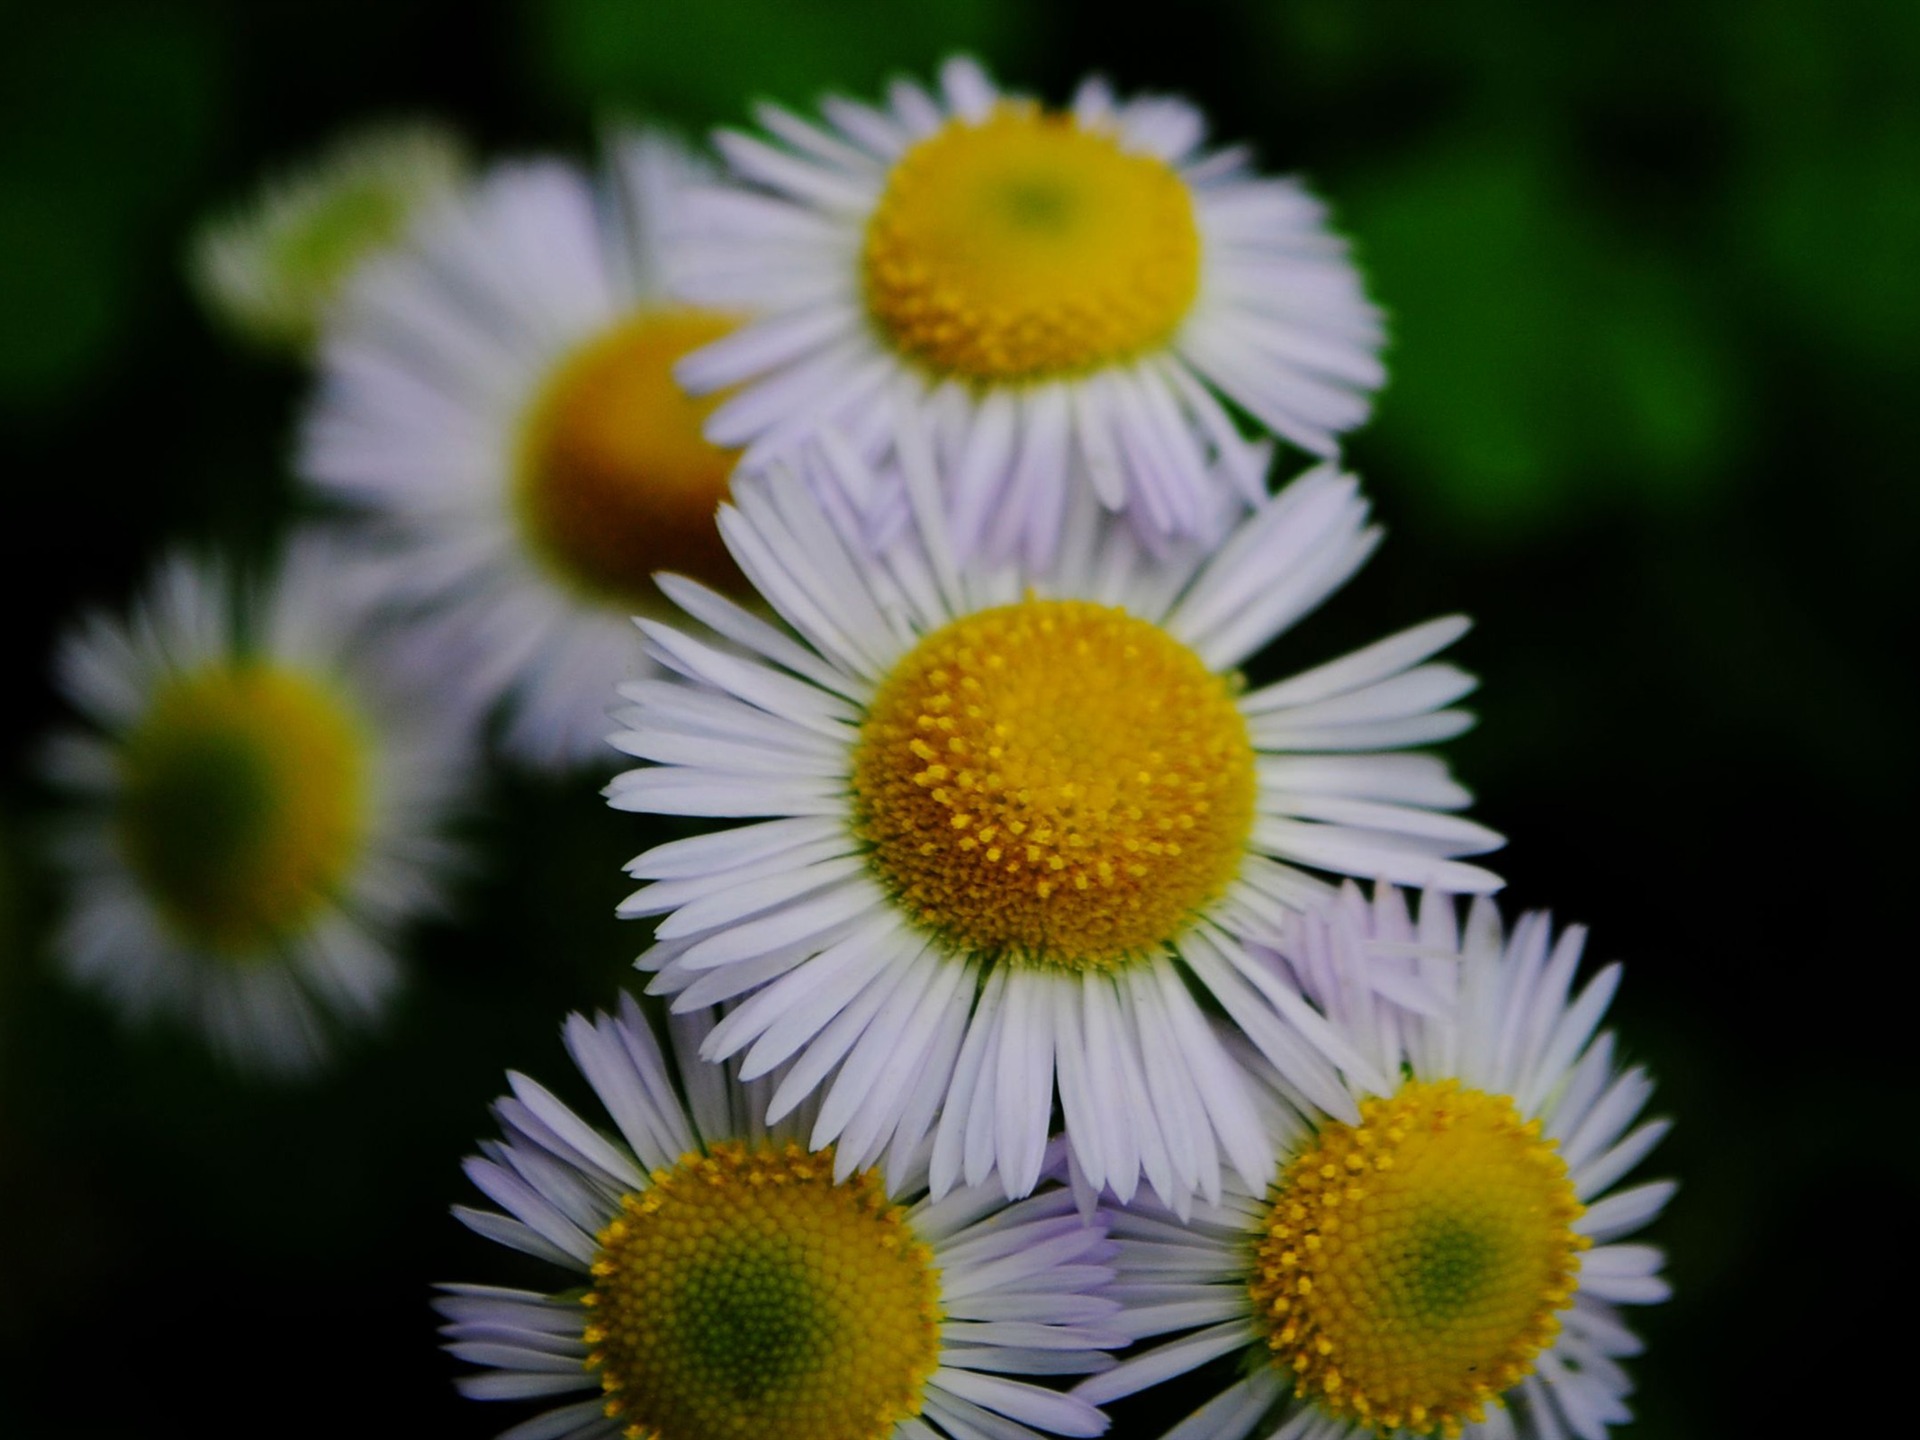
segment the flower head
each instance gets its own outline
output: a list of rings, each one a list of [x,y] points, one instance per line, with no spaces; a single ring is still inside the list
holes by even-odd
[[[899,81],[881,110],[834,97],[823,102],[825,125],[763,106],[769,139],[722,133],[735,184],[689,197],[675,285],[691,299],[759,317],[682,362],[678,374],[697,391],[740,387],[707,424],[716,443],[746,447],[744,464],[757,467],[831,424],[887,477],[903,424],[926,424],[945,453],[954,544],[964,557],[978,548],[1044,565],[1056,547],[1068,490],[1087,487],[1153,537],[1195,537],[1212,521],[1222,489],[1255,500],[1264,493],[1265,448],[1244,438],[1237,415],[1315,455],[1333,455],[1339,434],[1362,421],[1380,380],[1380,322],[1319,203],[1297,182],[1254,175],[1242,150],[1205,151],[1203,118],[1184,102],[1157,96],[1118,102],[1101,81],[1088,80],[1061,112],[997,90],[976,64],[958,59],[943,69],[939,96]]]
[[[671,303],[660,293],[661,227],[687,181],[692,161],[661,137],[618,137],[604,185],[557,161],[497,165],[416,231],[411,244],[358,277],[325,336],[320,392],[307,421],[299,466],[321,491],[357,506],[387,546],[386,591],[392,604],[426,608],[444,649],[464,657],[461,687],[474,704],[508,703],[506,745],[521,758],[552,766],[602,756],[612,685],[632,672],[630,615],[664,609],[650,575],[671,565],[728,590],[742,584],[713,527],[734,457],[703,439],[699,426],[714,402],[689,399],[670,377],[675,360],[734,328],[734,317]]]
[[[617,1126],[619,1139],[602,1135],[534,1081],[511,1075],[514,1094],[495,1107],[505,1136],[467,1164],[470,1178],[505,1212],[455,1210],[478,1233],[574,1272],[583,1287],[552,1295],[477,1286],[447,1286],[440,1302],[452,1353],[489,1369],[460,1383],[476,1399],[533,1399],[594,1392],[528,1423],[543,1436],[624,1434],[654,1440],[744,1440],[775,1433],[798,1440],[1035,1439],[1035,1432],[1095,1436],[1107,1422],[1091,1405],[1014,1375],[1090,1373],[1111,1365],[1105,1321],[1118,1307],[1099,1292],[1109,1276],[1104,1222],[1087,1223],[1061,1188],[1009,1205],[996,1188],[927,1199],[924,1159],[839,1173],[834,1154],[805,1149],[806,1110],[773,1127],[759,1120],[769,1082],[751,1087],[695,1056],[715,1017],[701,1010],[674,1018],[671,1053],[663,1050],[634,1001],[624,997],[619,1017],[568,1018],[566,1046]]]
[[[436,831],[455,793],[464,738],[382,663],[363,626],[352,568],[327,539],[298,539],[273,584],[236,598],[224,573],[177,558],[163,566],[128,624],[95,615],[65,641],[58,659],[61,685],[95,728],[58,737],[50,753],[51,774],[80,800],[60,850],[73,893],[58,945],[69,971],[132,1012],[182,1014],[233,1060],[265,1068],[300,1069],[320,1059],[328,1045],[327,1014],[364,1021],[377,1013],[397,977],[390,936],[404,918],[435,905],[451,852]]]
[[[895,1138],[909,1149],[940,1115],[931,1172],[935,1192],[998,1169],[1011,1196],[1036,1182],[1058,1088],[1068,1133],[1090,1174],[1128,1196],[1143,1174],[1176,1205],[1194,1190],[1218,1194],[1222,1152],[1251,1180],[1273,1164],[1244,1079],[1205,1023],[1193,990],[1209,992],[1290,1078],[1332,1108],[1350,1104],[1334,1068],[1358,1062],[1257,947],[1328,888],[1309,868],[1480,891],[1499,882],[1455,857],[1496,847],[1498,836],[1449,812],[1468,800],[1436,758],[1387,752],[1453,735],[1469,721],[1450,705],[1473,682],[1432,657],[1466,626],[1438,620],[1282,682],[1247,691],[1234,668],[1334,591],[1376,543],[1354,481],[1327,468],[1309,473],[1221,538],[1154,554],[1086,494],[1073,506],[1055,567],[957,565],[927,456],[911,461],[919,519],[877,560],[862,555],[852,505],[871,480],[843,445],[809,452],[805,473],[740,479],[720,525],[735,558],[791,631],[782,631],[687,580],[661,582],[722,644],[645,621],[649,649],[671,677],[634,685],[619,748],[652,764],[616,778],[607,793],[617,808],[753,821],[642,854],[629,869],[650,883],[625,904],[628,915],[665,914],[641,964],[681,1006],[741,999],[706,1041],[710,1059],[744,1051],[748,1076],[798,1057],[773,1103],[776,1117],[818,1087],[827,1090],[811,1143],[837,1142],[845,1165]]]
[[[468,161],[460,139],[438,125],[417,123],[359,132],[343,138],[304,168],[275,177],[250,204],[204,225],[193,239],[189,272],[208,310],[238,334],[266,348],[305,354],[313,345],[326,312],[358,267],[373,255],[400,242],[415,219],[454,192],[464,175]]]
[[[1351,887],[1333,908],[1299,919],[1280,948],[1303,988],[1390,1080],[1376,1089],[1355,1088],[1358,1118],[1334,1116],[1303,1102],[1268,1069],[1263,1106],[1283,1152],[1268,1186],[1230,1191],[1175,1230],[1147,1207],[1113,1215],[1129,1312],[1123,1323],[1137,1336],[1190,1332],[1083,1384],[1079,1393],[1104,1403],[1238,1351],[1243,1373],[1188,1424],[1216,1440],[1240,1440],[1258,1427],[1280,1436],[1594,1437],[1626,1418],[1627,1378],[1616,1361],[1639,1347],[1613,1307],[1665,1299],[1657,1249],[1613,1242],[1651,1221],[1674,1191],[1670,1181],[1614,1189],[1667,1130],[1664,1120],[1634,1124],[1652,1089],[1643,1071],[1616,1067],[1611,1034],[1594,1034],[1620,978],[1614,964],[1571,993],[1585,934],[1576,927],[1554,940],[1546,916],[1530,913],[1504,938],[1492,903],[1477,901],[1460,935],[1452,902],[1430,894],[1413,922],[1397,890],[1380,886],[1371,906]],[[1384,963],[1438,991],[1445,1003],[1424,1014],[1379,999],[1373,969]]]

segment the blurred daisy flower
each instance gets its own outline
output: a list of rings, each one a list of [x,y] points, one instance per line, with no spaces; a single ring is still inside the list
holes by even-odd
[[[1321,204],[1299,182],[1254,174],[1244,149],[1205,150],[1205,119],[1184,101],[1154,96],[1119,102],[1100,80],[1087,80],[1063,112],[1000,91],[970,60],[946,65],[938,97],[902,80],[880,110],[833,96],[822,102],[824,126],[768,105],[759,112],[771,140],[730,132],[717,136],[737,183],[690,196],[675,284],[693,302],[753,313],[751,323],[685,359],[676,372],[696,392],[740,387],[707,424],[715,443],[743,447],[751,469],[829,423],[884,472],[905,412],[924,416],[946,461],[953,540],[962,559],[981,546],[997,558],[1019,551],[1038,567],[1052,555],[1070,490],[1087,487],[1154,537],[1196,536],[1217,509],[1216,486],[1256,501],[1265,493],[1265,450],[1242,437],[1243,418],[1317,456],[1334,455],[1339,434],[1363,421],[1382,378],[1380,320]]]
[[[1236,667],[1324,600],[1366,559],[1378,539],[1354,479],[1322,466],[1219,536],[1155,557],[1087,492],[1070,508],[1057,562],[1044,578],[1020,566],[958,565],[928,454],[908,455],[920,524],[876,561],[860,556],[851,505],[836,496],[872,481],[843,445],[805,480],[776,474],[741,477],[719,523],[734,557],[790,630],[780,630],[692,582],[663,576],[663,587],[728,648],[646,621],[647,648],[672,677],[634,684],[617,747],[651,764],[616,777],[606,793],[618,809],[754,822],[653,848],[628,867],[648,884],[623,904],[625,915],[665,915],[639,964],[683,1007],[743,998],[706,1040],[709,1059],[744,1052],[747,1077],[799,1057],[774,1101],[776,1119],[838,1069],[811,1143],[911,1122],[926,1095],[941,1108],[931,1173],[934,1194],[998,1170],[1010,1196],[1038,1180],[1058,1086],[1067,1131],[1088,1171],[1126,1197],[1143,1174],[1169,1202],[1219,1192],[1222,1151],[1251,1183],[1264,1183],[1274,1157],[1243,1076],[1205,1025],[1197,993],[1225,1008],[1291,1081],[1328,1108],[1352,1112],[1334,1067],[1361,1062],[1251,948],[1329,888],[1296,866],[1481,892],[1499,880],[1456,857],[1496,848],[1498,835],[1450,812],[1470,799],[1434,756],[1390,753],[1458,734],[1471,717],[1450,707],[1474,682],[1432,656],[1465,631],[1464,619],[1439,619],[1275,684],[1244,691]]]
[[[1109,1216],[1121,1243],[1123,1325],[1136,1337],[1185,1332],[1084,1383],[1077,1392],[1102,1404],[1235,1354],[1239,1367],[1217,1396],[1167,1435],[1178,1440],[1361,1440],[1368,1436],[1436,1435],[1484,1440],[1596,1440],[1631,1417],[1623,1401],[1632,1388],[1618,1361],[1641,1348],[1616,1307],[1666,1299],[1659,1249],[1621,1241],[1657,1216],[1676,1187],[1663,1180],[1616,1188],[1668,1130],[1666,1120],[1639,1121],[1653,1086],[1643,1070],[1618,1066],[1611,1033],[1594,1034],[1620,980],[1615,964],[1572,993],[1585,933],[1576,926],[1554,939],[1547,915],[1525,914],[1507,937],[1491,902],[1475,902],[1461,935],[1451,900],[1428,895],[1412,920],[1398,891],[1381,886],[1370,905],[1351,887],[1332,911],[1299,920],[1284,951],[1302,986],[1392,1084],[1353,1092],[1358,1118],[1325,1114],[1268,1074],[1263,1107],[1283,1150],[1270,1184],[1197,1208],[1185,1227],[1148,1204]],[[1377,1003],[1364,977],[1369,951],[1423,971],[1449,1002],[1428,1015]]]
[[[394,603],[429,606],[444,650],[465,656],[462,685],[476,702],[510,701],[505,744],[519,758],[551,768],[603,756],[613,685],[635,665],[630,616],[664,609],[650,575],[669,565],[731,590],[742,584],[713,527],[734,457],[700,434],[712,402],[689,399],[670,377],[676,360],[735,328],[732,316],[673,304],[660,291],[661,226],[689,175],[691,160],[658,136],[617,137],[604,185],[557,160],[501,164],[418,229],[412,246],[368,268],[356,281],[325,337],[320,391],[306,422],[299,468],[322,491],[363,508],[387,539],[389,594]]]
[[[1107,1421],[1092,1405],[1018,1376],[1083,1374],[1110,1366],[1109,1243],[1099,1216],[1089,1225],[1062,1188],[1009,1205],[996,1187],[927,1198],[924,1158],[834,1155],[805,1149],[808,1110],[770,1128],[759,1122],[772,1081],[746,1087],[696,1058],[713,1013],[676,1016],[667,1053],[629,997],[617,1017],[569,1017],[565,1044],[619,1132],[611,1139],[521,1074],[495,1109],[505,1137],[466,1164],[469,1177],[501,1210],[455,1209],[477,1233],[570,1271],[568,1288],[552,1294],[468,1284],[441,1287],[449,1351],[485,1370],[458,1383],[474,1399],[565,1401],[506,1434],[691,1440],[774,1435],[796,1440],[1035,1440],[1036,1433],[1097,1436]]]
[[[68,972],[133,1016],[180,1016],[231,1061],[254,1070],[303,1071],[325,1058],[337,1020],[362,1025],[379,1015],[398,977],[391,941],[400,922],[436,906],[453,851],[438,831],[460,777],[463,740],[367,652],[350,567],[327,539],[297,539],[273,583],[238,594],[224,570],[177,557],[163,564],[126,624],[94,614],[65,639],[57,655],[58,682],[93,728],[59,735],[49,746],[49,776],[77,799],[57,849],[71,893],[56,947]]]
[[[326,312],[356,269],[370,256],[401,241],[413,219],[455,191],[469,164],[463,143],[451,131],[432,123],[411,123],[361,131],[347,136],[305,166],[273,177],[251,201],[200,227],[189,249],[189,276],[208,311],[234,333],[262,347],[303,355],[311,350]]]

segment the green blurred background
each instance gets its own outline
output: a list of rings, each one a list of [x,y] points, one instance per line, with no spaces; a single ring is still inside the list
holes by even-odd
[[[1680,1125],[1650,1168],[1685,1182],[1656,1237],[1670,1248],[1677,1300],[1636,1318],[1646,1335],[1636,1436],[1746,1435],[1867,1397],[1850,1386],[1884,1374],[1860,1295],[1908,1310],[1917,1160],[1908,1019],[1892,988],[1909,959],[1917,440],[1920,430],[1920,7],[1907,0],[1728,0],[1576,6],[1481,0],[1444,5],[1195,1],[1179,8],[1000,0],[566,0],[552,4],[90,2],[6,9],[0,60],[0,470],[12,494],[0,542],[12,622],[1,629],[0,792],[0,1436],[121,1434],[166,1420],[204,1434],[492,1434],[520,1413],[455,1400],[425,1300],[436,1278],[543,1281],[445,1216],[508,1065],[574,1093],[555,1030],[565,1008],[607,1003],[644,935],[611,919],[623,861],[652,837],[575,784],[485,774],[463,920],[421,934],[415,984],[389,1027],[313,1086],[241,1084],[168,1034],[129,1034],[55,978],[44,943],[55,897],[37,851],[52,805],[31,774],[31,747],[63,713],[45,680],[52,637],[82,603],[119,604],[164,542],[204,538],[256,552],[290,514],[285,463],[305,375],[224,345],[187,296],[179,257],[193,221],[346,127],[385,115],[437,114],[490,154],[589,147],[604,117],[639,112],[691,127],[742,119],[753,94],[803,103],[827,85],[867,94],[887,75],[969,47],[1011,81],[1059,98],[1085,70],[1194,97],[1273,169],[1303,171],[1333,203],[1393,321],[1392,386],[1351,452],[1392,534],[1375,565],[1272,662],[1291,668],[1432,614],[1464,608],[1481,621],[1460,654],[1483,678],[1482,725],[1451,751],[1488,821],[1511,834],[1509,901],[1592,923],[1596,956],[1631,960],[1616,1020]],[[1148,1437],[1179,1397],[1121,1407],[1119,1435]]]

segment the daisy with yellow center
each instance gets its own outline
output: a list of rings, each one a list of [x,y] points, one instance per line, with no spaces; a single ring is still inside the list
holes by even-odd
[[[1205,151],[1203,117],[1165,96],[1118,101],[1099,80],[1085,82],[1063,111],[1000,92],[973,62],[947,64],[937,94],[897,81],[883,109],[829,97],[822,125],[768,105],[759,114],[771,138],[720,134],[736,183],[690,195],[675,288],[697,303],[753,312],[758,319],[683,361],[678,375],[700,393],[739,387],[707,424],[715,443],[743,446],[749,468],[778,457],[826,426],[839,429],[882,476],[877,523],[901,500],[895,459],[903,429],[923,429],[942,454],[956,549],[1045,564],[1057,547],[1069,492],[1086,488],[1155,537],[1203,535],[1225,496],[1262,497],[1266,447],[1243,434],[1242,419],[1316,456],[1336,454],[1338,435],[1363,421],[1381,378],[1381,323],[1319,202],[1296,181],[1255,175],[1243,150]]]
[[[1111,1366],[1110,1246],[1102,1217],[1083,1218],[1060,1187],[1010,1205],[996,1187],[927,1197],[924,1159],[844,1167],[833,1149],[813,1154],[804,1145],[811,1105],[770,1127],[758,1118],[777,1076],[750,1086],[696,1056],[716,1017],[704,1009],[675,1017],[667,1052],[632,999],[624,996],[618,1018],[571,1016],[563,1029],[568,1049],[618,1130],[617,1138],[592,1127],[531,1079],[510,1075],[514,1095],[495,1106],[504,1136],[466,1164],[469,1177],[501,1210],[455,1210],[478,1233],[575,1273],[577,1283],[556,1295],[471,1285],[446,1285],[438,1302],[452,1354],[487,1369],[458,1383],[474,1399],[541,1400],[578,1395],[508,1433],[551,1437],[624,1435],[634,1440],[968,1440],[1100,1435],[1106,1417],[1054,1385],[1016,1377],[1085,1375]]]
[[[603,757],[612,686],[634,668],[629,616],[665,608],[650,576],[666,566],[732,591],[744,585],[713,528],[735,455],[703,438],[702,423],[718,401],[688,398],[671,376],[680,358],[733,331],[738,317],[671,302],[661,290],[664,229],[691,174],[691,160],[655,136],[618,137],[604,186],[558,161],[499,165],[419,228],[410,247],[362,273],[326,332],[320,390],[306,422],[299,466],[319,491],[357,506],[384,543],[389,602],[431,613],[463,700],[481,708],[505,702],[507,749],[528,762],[555,767]]]
[[[1265,1188],[1232,1190],[1178,1227],[1146,1205],[1110,1215],[1121,1242],[1123,1325],[1134,1338],[1187,1332],[1086,1382],[1075,1392],[1103,1404],[1237,1352],[1241,1377],[1171,1434],[1235,1440],[1254,1434],[1297,1440],[1361,1440],[1368,1435],[1548,1440],[1570,1433],[1594,1438],[1627,1418],[1628,1381],[1617,1360],[1639,1348],[1614,1307],[1665,1299],[1658,1249],[1614,1242],[1655,1218],[1675,1188],[1665,1181],[1615,1188],[1667,1131],[1666,1121],[1636,1122],[1652,1088],[1644,1072],[1615,1066],[1611,1033],[1595,1033],[1620,978],[1615,964],[1572,993],[1585,933],[1572,928],[1555,941],[1545,915],[1527,914],[1506,938],[1491,902],[1476,902],[1462,936],[1451,900],[1427,895],[1414,922],[1396,889],[1380,886],[1371,905],[1351,886],[1332,907],[1296,922],[1278,950],[1307,993],[1391,1084],[1353,1091],[1357,1117],[1304,1107],[1254,1055],[1248,1062],[1265,1080],[1262,1108],[1283,1152]],[[1368,957],[1441,1002],[1424,1013],[1379,1000]]]
[[[346,135],[304,167],[273,178],[249,204],[204,225],[194,237],[188,273],[208,311],[235,334],[263,348],[304,355],[312,350],[326,313],[356,271],[368,258],[401,243],[413,221],[452,195],[465,178],[468,161],[460,138],[438,125],[414,122]]]
[[[626,688],[635,705],[614,744],[652,765],[617,777],[607,792],[616,808],[750,822],[648,851],[629,867],[646,885],[623,913],[665,916],[640,964],[680,1006],[739,1000],[708,1041],[709,1059],[742,1053],[748,1076],[796,1061],[772,1106],[775,1119],[816,1090],[825,1096],[811,1139],[852,1162],[894,1138],[906,1154],[933,1128],[932,1188],[981,1183],[996,1166],[1010,1196],[1036,1183],[1058,1099],[1086,1174],[1130,1197],[1143,1174],[1170,1203],[1220,1191],[1222,1155],[1252,1181],[1275,1159],[1236,1064],[1207,1028],[1195,991],[1209,992],[1301,1089],[1331,1108],[1349,1104],[1335,1069],[1357,1060],[1252,947],[1278,934],[1289,911],[1329,891],[1300,867],[1484,891],[1498,880],[1455,857],[1494,848],[1498,836],[1449,812],[1468,799],[1433,756],[1384,753],[1449,737],[1469,722],[1452,704],[1473,682],[1430,657],[1462,632],[1464,620],[1438,620],[1277,684],[1247,689],[1235,668],[1334,591],[1377,541],[1352,477],[1311,471],[1212,545],[1149,550],[1087,493],[1073,503],[1057,564],[1043,576],[1020,565],[957,564],[930,455],[908,457],[920,514],[895,545],[865,559],[852,495],[870,491],[871,477],[843,444],[808,452],[806,480],[780,473],[739,479],[720,526],[735,559],[790,630],[780,630],[687,580],[662,582],[728,649],[646,621],[647,648],[672,676]]]
[[[166,564],[128,625],[96,616],[65,642],[58,659],[61,684],[95,730],[59,736],[50,751],[52,776],[80,800],[60,850],[73,893],[57,946],[70,973],[137,1016],[156,1012],[184,1018],[235,1063],[262,1069],[303,1070],[324,1057],[337,1021],[366,1022],[378,1014],[398,975],[389,943],[400,922],[437,902],[437,878],[450,856],[436,829],[453,795],[464,744],[375,653],[350,566],[331,542],[313,536],[296,541],[275,583],[239,599],[245,615],[236,629],[233,590],[225,574],[178,559]]]

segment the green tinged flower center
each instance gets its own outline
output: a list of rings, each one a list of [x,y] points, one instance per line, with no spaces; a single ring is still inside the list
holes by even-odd
[[[365,746],[357,724],[336,695],[309,676],[267,666],[214,667],[174,681],[162,689],[121,750],[122,791],[116,821],[123,854],[166,921],[192,943],[237,954],[253,951],[307,922],[315,910],[336,894],[363,841],[366,799]]]
[[[884,1440],[901,1421],[919,1413],[924,1383],[938,1363],[939,1281],[931,1257],[871,1171],[834,1182],[832,1152],[725,1142],[654,1173],[650,1188],[624,1196],[621,1212],[600,1234],[585,1339],[607,1397],[606,1410],[636,1440]]]

